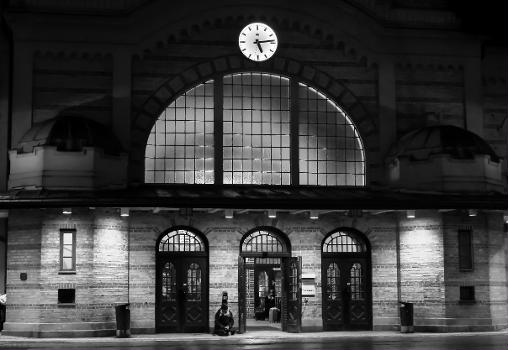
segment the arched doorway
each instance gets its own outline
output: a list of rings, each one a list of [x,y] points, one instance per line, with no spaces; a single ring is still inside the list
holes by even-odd
[[[253,326],[255,321],[269,321],[276,324],[280,321],[280,329],[289,332],[299,332],[301,328],[301,292],[300,288],[301,270],[301,257],[291,257],[291,248],[289,240],[281,231],[270,227],[259,227],[245,234],[241,241],[239,263],[239,332],[245,332],[249,324]],[[268,311],[272,307],[276,309],[275,316]]]
[[[351,229],[338,229],[327,235],[323,241],[322,246],[322,302],[323,324],[324,330],[371,329],[372,320],[370,247],[367,239],[358,231]]]
[[[156,248],[156,332],[208,332],[208,246],[206,238],[198,232],[190,228],[184,227],[174,227],[162,234],[157,241]]]

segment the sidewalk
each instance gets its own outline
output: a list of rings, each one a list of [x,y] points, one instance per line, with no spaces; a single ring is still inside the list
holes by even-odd
[[[472,337],[494,335],[506,335],[508,341],[508,329],[494,332],[441,333],[416,333],[404,334],[397,332],[362,331],[295,333],[287,333],[279,331],[254,331],[227,337],[216,336],[211,334],[199,333],[187,333],[183,334],[179,333],[165,334],[136,334],[128,338],[104,337],[82,338],[31,338],[7,336],[0,335],[0,345],[14,344],[19,345],[23,344],[48,343],[86,343],[119,345],[127,343],[131,344],[154,343],[160,342],[169,343],[186,343],[190,342],[195,343],[226,342],[229,344],[250,344],[283,343],[318,340],[322,342],[351,339],[363,339],[368,338],[374,340],[390,339],[394,340],[403,339],[465,337]]]

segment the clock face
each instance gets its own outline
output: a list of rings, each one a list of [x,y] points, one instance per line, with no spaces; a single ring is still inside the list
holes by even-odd
[[[240,33],[239,38],[239,47],[242,53],[248,58],[254,61],[264,61],[270,58],[276,51],[278,43],[277,37],[272,28],[265,24],[261,23],[251,23],[244,28]]]

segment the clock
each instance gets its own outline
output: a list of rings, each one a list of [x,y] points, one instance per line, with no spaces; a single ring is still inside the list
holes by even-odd
[[[272,28],[263,23],[251,23],[244,27],[240,33],[239,38],[239,47],[242,53],[248,58],[254,61],[260,62],[269,59],[276,51],[278,44],[277,36]]]

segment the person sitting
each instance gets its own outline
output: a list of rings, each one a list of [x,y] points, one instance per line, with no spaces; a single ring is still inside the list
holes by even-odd
[[[223,303],[220,308],[215,315],[215,321],[214,334],[223,336],[234,335],[235,331],[233,327],[234,323],[233,313],[229,309],[227,304]]]

